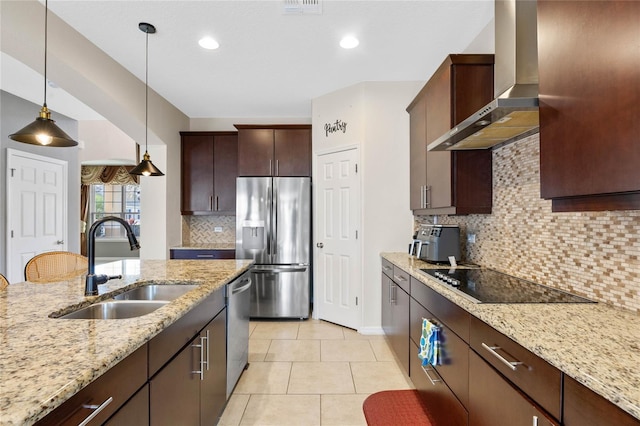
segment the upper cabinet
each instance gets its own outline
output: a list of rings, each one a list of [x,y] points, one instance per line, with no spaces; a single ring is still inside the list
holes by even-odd
[[[492,201],[492,156],[490,150],[450,151],[426,151],[427,145],[445,133],[492,100],[493,96],[493,73],[494,55],[459,54],[448,56],[412,102],[407,108],[410,116],[410,208],[417,214],[458,214],[491,213]]]
[[[538,0],[540,119],[540,165],[541,197],[552,200],[552,211],[582,211],[640,209],[640,89],[640,1],[577,1]]]
[[[238,130],[238,176],[250,176],[311,177],[311,125],[234,125]]]
[[[235,214],[236,204],[236,193],[235,184],[237,173],[238,136],[236,132],[181,132],[181,211],[183,215],[226,214]]]

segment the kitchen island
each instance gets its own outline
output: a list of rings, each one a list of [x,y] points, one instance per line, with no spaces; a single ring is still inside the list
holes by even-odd
[[[135,351],[159,333],[179,319],[210,295],[247,270],[253,261],[245,260],[219,260],[207,262],[184,260],[124,260],[96,267],[96,272],[111,275],[123,274],[123,279],[114,279],[99,287],[99,296],[84,297],[84,276],[65,281],[45,284],[24,283],[14,284],[0,294],[0,425],[24,425],[33,424]],[[72,311],[135,287],[153,283],[196,284],[200,287],[149,314],[134,318],[111,320],[68,320],[49,317]]]
[[[417,280],[539,357],[636,418],[640,419],[640,346],[640,315],[601,303],[522,303],[518,304],[474,303],[451,288],[422,273],[421,268],[443,268],[429,264],[403,253],[382,253],[382,258],[405,271]]]

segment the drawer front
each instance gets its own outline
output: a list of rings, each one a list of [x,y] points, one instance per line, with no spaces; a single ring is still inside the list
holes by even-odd
[[[443,359],[443,364],[435,367],[437,371],[464,406],[468,407],[468,389],[469,385],[468,372],[468,359],[469,345],[460,338],[436,318],[432,314],[413,299],[411,299],[410,313],[411,319],[410,327],[411,329],[411,339],[415,345],[419,348],[422,326],[422,317],[441,325],[442,329],[441,334],[441,340]],[[409,356],[417,358],[418,350],[409,354]]]
[[[557,419],[561,416],[561,372],[536,355],[476,318],[471,317],[471,347],[483,358],[509,380]],[[508,363],[521,363],[509,366]]]
[[[474,352],[470,350],[469,363],[470,385],[469,424],[473,426],[493,426],[498,425],[521,426],[559,426],[558,422],[551,418],[501,376],[488,364]]]
[[[90,416],[96,414],[88,424],[93,425],[99,425],[103,423],[121,407],[139,389],[146,383],[147,357],[147,345],[144,345],[72,397],[37,423],[39,425],[78,425]]]
[[[440,424],[450,426],[468,426],[468,412],[434,369],[430,367],[423,368],[420,361],[417,356],[412,356],[410,362],[410,378],[416,388],[424,399],[429,408],[429,412],[433,415],[436,424]],[[412,342],[410,342],[411,350],[416,354],[419,348]]]
[[[411,292],[410,291],[410,275],[406,272],[394,265],[393,272],[393,281],[399,286],[407,293]]]
[[[564,405],[563,424],[567,426],[592,426],[605,425],[628,426],[640,426],[640,421],[575,380],[565,375],[564,378]]]
[[[392,279],[393,276],[393,269],[394,267],[392,263],[387,260],[383,258],[381,260],[382,268],[382,272]]]
[[[176,249],[170,249],[170,259],[200,259],[204,260],[219,259],[235,259],[235,250],[230,249],[228,250],[218,250]]]
[[[465,342],[469,342],[469,321],[470,315],[463,309],[443,296],[439,294],[420,281],[412,277],[411,280],[411,296],[419,303],[426,308],[442,322],[460,337]]]

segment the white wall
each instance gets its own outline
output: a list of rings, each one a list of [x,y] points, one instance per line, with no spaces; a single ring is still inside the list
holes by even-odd
[[[82,164],[89,162],[94,162],[101,165],[108,164],[119,164],[136,165],[136,144],[134,140],[117,127],[107,120],[84,120],[78,122],[79,155],[79,159]]]
[[[360,151],[361,191],[362,196],[361,229],[362,265],[360,265],[363,291],[362,298],[362,322],[359,330],[366,333],[380,332],[381,319],[380,276],[381,265],[379,253],[389,251],[405,251],[413,229],[413,217],[409,207],[409,117],[405,110],[425,82],[365,82],[336,91],[313,100],[312,111],[314,167],[317,154],[347,146],[358,146]],[[325,124],[333,123],[337,120],[348,123],[346,132],[325,133]]]

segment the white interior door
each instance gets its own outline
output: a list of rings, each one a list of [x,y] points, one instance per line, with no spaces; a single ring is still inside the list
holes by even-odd
[[[317,177],[315,181],[316,217],[314,284],[314,305],[315,317],[358,330],[361,324],[361,311],[362,291],[360,262],[361,250],[358,233],[360,226],[360,183],[357,171],[358,152],[356,148],[342,151],[319,155],[317,163]]]
[[[29,259],[39,253],[57,250],[66,250],[67,244],[65,240],[66,233],[67,185],[67,162],[7,148],[7,277],[11,283],[24,281],[24,267]]]

